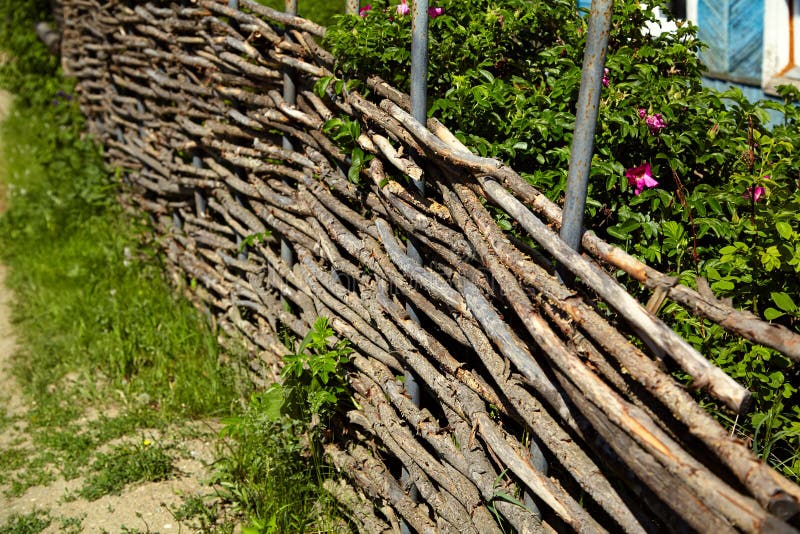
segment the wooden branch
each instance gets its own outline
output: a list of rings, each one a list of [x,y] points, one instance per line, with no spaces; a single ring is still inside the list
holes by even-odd
[[[659,319],[648,312],[609,276],[567,246],[541,221],[497,183],[491,180],[482,180],[482,185],[490,198],[496,202],[524,227],[526,231],[562,264],[591,287],[656,346],[662,349],[693,377],[693,387],[707,390],[739,414],[747,410],[750,400],[750,393],[703,357]]]

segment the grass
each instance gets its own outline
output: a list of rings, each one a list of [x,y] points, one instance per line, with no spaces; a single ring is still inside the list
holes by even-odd
[[[147,407],[170,416],[226,415],[237,396],[233,372],[219,363],[219,351],[214,333],[191,304],[178,298],[163,277],[164,268],[156,244],[150,241],[148,219],[127,214],[117,201],[119,179],[107,171],[100,148],[83,134],[84,124],[71,93],[70,83],[47,72],[18,72],[29,58],[19,57],[0,74],[11,88],[27,89],[25,97],[17,98],[2,129],[5,161],[4,180],[7,188],[9,209],[0,219],[0,255],[11,271],[7,282],[17,295],[14,316],[25,352],[16,358],[20,381],[39,401],[32,417],[39,427],[75,419],[88,403],[104,402],[130,407]],[[31,42],[29,46],[44,55],[39,43]],[[47,63],[41,58],[32,64]]]
[[[12,465],[2,476],[10,495],[21,495],[28,487],[46,483],[59,473],[68,479],[84,473],[88,464],[110,480],[93,479],[92,485],[118,492],[119,483],[151,479],[165,474],[157,448],[142,449],[138,455],[98,456],[97,449],[110,441],[143,428],[157,428],[186,419],[230,415],[240,397],[235,369],[221,365],[216,335],[193,305],[179,298],[164,278],[164,267],[146,217],[130,215],[118,202],[120,175],[106,169],[101,148],[84,134],[85,125],[72,94],[71,83],[57,75],[57,62],[44,49],[30,29],[47,2],[0,2],[0,42],[7,47],[11,60],[0,69],[0,85],[18,94],[1,129],[3,158],[2,176],[8,209],[0,218],[0,259],[10,268],[6,282],[15,292],[13,317],[21,350],[14,358],[14,370],[26,394],[36,402],[25,418],[32,441],[25,466],[18,465],[18,449],[2,452]],[[113,468],[132,458],[124,473],[112,473]],[[118,413],[114,417],[88,414]],[[13,423],[4,419],[4,428]]]
[[[14,514],[7,520],[5,524],[0,525],[0,534],[36,534],[44,530],[52,523],[53,520],[48,511],[40,510],[36,510],[27,514]]]
[[[233,367],[223,365],[215,334],[202,315],[164,280],[164,265],[147,216],[131,214],[119,205],[121,171],[108,172],[100,146],[84,134],[85,128],[70,82],[58,76],[57,62],[49,56],[30,29],[48,4],[45,0],[26,2],[0,0],[0,42],[9,48],[11,61],[0,69],[0,85],[18,94],[0,133],[5,164],[0,176],[7,192],[8,209],[0,218],[0,260],[10,268],[7,283],[16,293],[13,316],[22,350],[13,359],[17,378],[34,405],[25,417],[31,443],[24,446],[25,464],[21,463],[22,447],[0,452],[10,469],[2,474],[8,495],[21,495],[27,488],[50,481],[58,474],[67,479],[85,475],[83,484],[70,498],[97,499],[137,482],[162,480],[172,476],[176,440],[175,429],[196,418],[240,416],[244,421],[239,435],[226,439],[220,447],[217,476],[220,490],[210,502],[190,500],[174,514],[199,525],[204,532],[231,532],[234,522],[244,522],[257,531],[302,531],[328,524],[342,524],[319,482],[322,468],[303,446],[303,424],[287,420],[277,426],[259,420],[259,406],[240,412],[240,397],[250,391]],[[37,532],[54,520],[47,513],[16,517],[1,532]],[[171,438],[161,443],[129,439],[145,430],[172,431]],[[17,422],[3,419],[4,428]]]
[[[173,461],[163,446],[145,438],[139,443],[118,445],[109,454],[99,454],[92,466],[92,473],[78,493],[80,497],[93,501],[105,495],[117,494],[126,486],[133,483],[146,481],[155,482],[168,479],[174,472]]]

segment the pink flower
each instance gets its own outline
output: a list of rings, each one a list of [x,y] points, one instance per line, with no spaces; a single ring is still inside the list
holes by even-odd
[[[444,8],[440,7],[429,7],[428,9],[428,13],[430,18],[435,18],[444,14]]]
[[[638,114],[641,119],[645,119],[647,115],[647,112],[645,108],[638,108]]]
[[[751,186],[743,193],[742,197],[746,199],[750,199],[756,203],[765,196],[765,190],[762,186],[758,186],[754,188]],[[767,175],[766,178],[770,178]]]
[[[657,186],[658,183],[652,176],[651,164],[645,163],[637,167],[626,169],[625,175],[629,184],[635,187],[634,193],[638,196],[645,188],[651,188]]]
[[[602,83],[606,88],[609,87],[610,83],[608,76],[609,74],[609,70],[608,68],[604,68],[604,73],[602,79]]]
[[[402,16],[406,15],[410,12],[410,8],[407,4],[406,0],[401,0],[401,4],[398,4],[396,7],[397,14],[398,14]]]
[[[359,16],[364,17],[366,17],[368,10],[369,12],[372,8],[371,4],[367,4],[367,5],[359,9]]]
[[[666,122],[663,120],[663,116],[657,113],[653,115],[649,115],[645,118],[645,122],[649,129],[651,134],[657,134],[659,131],[667,126]]]

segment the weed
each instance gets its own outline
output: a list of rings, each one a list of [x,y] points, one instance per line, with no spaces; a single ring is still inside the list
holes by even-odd
[[[41,510],[35,510],[27,514],[12,514],[4,525],[0,525],[0,534],[35,534],[41,532],[50,525],[52,519],[47,511]]]
[[[192,531],[217,534],[231,534],[234,530],[235,523],[222,519],[226,514],[219,497],[213,493],[209,495],[194,495],[184,498],[181,506],[171,508],[170,512],[176,521],[189,527]]]
[[[85,516],[85,513],[80,517],[63,517],[59,518],[59,531],[64,534],[79,534],[83,531],[83,527],[82,523]]]
[[[3,472],[0,472],[0,484],[5,483],[7,477],[14,471],[24,466],[29,458],[30,450],[20,447],[18,448],[9,448],[0,451],[0,463],[3,467]]]
[[[174,471],[171,457],[165,452],[165,448],[145,438],[142,442],[134,444],[124,444],[117,447],[109,454],[99,454],[92,466],[93,473],[89,477],[79,492],[80,496],[89,500],[96,500],[105,495],[119,493],[122,488],[129,484],[144,481],[154,482],[167,479]]]
[[[329,422],[346,398],[344,367],[350,350],[345,339],[328,345],[333,333],[326,318],[319,318],[310,332],[298,345],[294,353],[284,357],[283,384],[274,385],[262,393],[252,395],[249,405],[241,416],[227,419],[221,435],[228,439],[217,463],[215,481],[221,486],[220,495],[233,504],[234,509],[246,517],[249,524],[245,532],[295,532],[322,529],[336,521],[339,516],[332,498],[321,488],[321,482],[330,472],[321,457],[319,443]]]
[[[46,485],[52,482],[56,479],[54,473],[40,462],[34,462],[25,469],[14,474],[9,488],[4,492],[6,496],[14,497],[18,497],[22,495],[31,487]]]

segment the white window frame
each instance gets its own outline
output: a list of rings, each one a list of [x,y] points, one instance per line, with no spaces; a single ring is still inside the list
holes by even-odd
[[[765,0],[763,53],[762,64],[762,87],[767,94],[777,94],[775,88],[779,84],[791,84],[800,88],[800,0]]]

